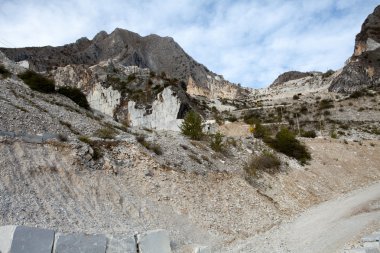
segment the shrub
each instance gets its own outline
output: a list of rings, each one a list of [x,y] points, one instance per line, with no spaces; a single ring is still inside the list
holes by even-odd
[[[145,136],[141,135],[137,135],[139,136],[136,136],[136,140],[143,146],[147,149],[152,151],[156,154],[158,155],[162,155],[163,153],[163,152],[160,146],[156,143],[151,143],[145,140]]]
[[[3,77],[4,78],[9,78],[11,76],[11,72],[10,71],[6,69],[4,65],[0,64],[0,73]]]
[[[319,108],[320,110],[334,108],[334,105],[332,100],[330,99],[324,99],[322,100],[321,100],[319,104]]]
[[[322,74],[322,78],[327,78],[334,74],[335,72],[333,70],[329,69],[329,70]]]
[[[301,162],[301,164],[305,164],[307,161],[311,159],[311,156],[306,147],[306,146],[301,143],[295,138],[295,134],[286,128],[282,128],[276,135],[274,139],[267,140],[267,142],[271,147],[280,152],[285,154],[286,155],[294,158]]]
[[[55,90],[55,84],[53,80],[47,78],[42,75],[30,70],[28,70],[18,75],[18,77],[22,79],[32,90],[35,90],[44,93],[53,93]]]
[[[181,132],[185,135],[190,137],[193,140],[199,140],[203,137],[202,119],[200,115],[194,111],[189,111],[186,115],[180,127]]]
[[[298,100],[300,97],[296,94],[294,95],[293,96],[293,100]]]
[[[103,157],[103,153],[101,148],[99,144],[99,143],[96,142],[91,140],[88,136],[79,136],[78,139],[83,142],[89,145],[93,150],[92,158],[95,160],[97,160]]]
[[[258,124],[257,122],[254,129],[253,127],[253,134],[255,138],[264,139],[268,137],[269,137],[270,133],[269,129],[261,124],[259,121]]]
[[[231,122],[236,122],[237,120],[236,116],[232,115],[228,117],[227,116],[227,120]]]
[[[97,130],[94,135],[100,138],[105,139],[114,139],[117,133],[116,130],[113,129],[109,127],[105,128],[102,128]]]
[[[315,130],[312,130],[308,131],[301,131],[301,136],[307,138],[314,138],[316,137],[316,133]]]
[[[219,132],[218,132],[212,137],[210,145],[213,150],[217,152],[221,152],[223,148],[223,135]]]
[[[244,170],[249,178],[256,177],[258,172],[266,172],[272,174],[273,174],[279,170],[281,163],[280,159],[275,155],[271,153],[266,151],[261,154],[261,155],[251,158],[244,168]]]
[[[362,90],[358,90],[360,91],[356,91],[352,93],[349,97],[352,98],[357,98],[361,97],[365,95],[365,92]]]
[[[82,91],[78,88],[66,86],[65,87],[61,87],[56,91],[59,93],[67,97],[73,101],[80,106],[86,109],[89,109],[90,107],[86,97]]]
[[[57,139],[62,142],[64,142],[68,141],[68,137],[64,134],[61,133],[57,135]]]

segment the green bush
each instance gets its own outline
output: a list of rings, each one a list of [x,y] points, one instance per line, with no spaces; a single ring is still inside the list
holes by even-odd
[[[301,164],[305,164],[307,161],[311,159],[311,156],[305,145],[304,145],[297,140],[294,133],[293,133],[289,130],[286,128],[282,128],[276,135],[274,139],[267,140],[267,142],[271,147],[280,152],[285,154],[286,155],[294,158],[301,162]]]
[[[213,136],[212,137],[210,145],[213,150],[217,152],[221,152],[223,148],[223,135],[219,132],[218,132]]]
[[[256,177],[259,171],[260,172],[266,172],[272,174],[273,174],[279,170],[281,163],[280,159],[275,155],[271,153],[266,151],[261,154],[250,159],[248,163],[244,166],[244,170],[249,178]]]
[[[308,131],[301,131],[301,137],[310,138],[314,138],[316,137],[316,133],[315,130],[312,130]]]
[[[53,80],[47,78],[42,75],[30,70],[28,70],[18,75],[18,77],[22,79],[32,90],[35,90],[44,93],[51,93],[55,92],[55,84]]]
[[[193,140],[199,140],[202,138],[203,134],[202,119],[200,115],[194,111],[189,111],[186,115],[180,127],[181,132],[185,135],[190,137]]]
[[[4,65],[0,64],[0,73],[3,77],[4,78],[9,78],[11,76],[11,72],[10,71],[6,69]]]
[[[268,128],[264,126],[259,122],[255,124],[255,127],[253,131],[253,134],[255,138],[264,139],[268,138],[270,134],[270,132]]]
[[[97,130],[94,135],[100,138],[105,139],[114,139],[117,133],[118,132],[114,129],[108,127],[106,128],[102,128]]]
[[[90,107],[86,97],[82,91],[78,88],[66,86],[65,87],[61,87],[56,91],[59,93],[67,97],[73,101],[80,106],[86,109],[89,109]]]

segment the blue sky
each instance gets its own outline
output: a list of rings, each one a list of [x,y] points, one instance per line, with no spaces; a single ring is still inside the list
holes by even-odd
[[[74,42],[81,37],[92,38],[97,32],[104,30],[110,33],[117,27],[136,32],[144,36],[152,33],[172,37],[195,59],[216,73],[224,75],[226,79],[244,86],[257,88],[267,86],[280,74],[288,70],[310,71],[314,70],[321,71],[341,68],[346,60],[353,52],[355,37],[365,19],[379,3],[374,0],[255,0],[202,0],[129,0],[69,0],[63,1],[49,0],[0,0],[0,46],[5,47],[41,46],[48,45],[56,46]]]

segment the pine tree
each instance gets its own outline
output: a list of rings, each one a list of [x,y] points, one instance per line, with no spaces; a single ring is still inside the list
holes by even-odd
[[[189,111],[186,115],[180,127],[181,132],[185,135],[190,137],[193,140],[199,140],[203,137],[202,119],[200,115],[194,111]]]

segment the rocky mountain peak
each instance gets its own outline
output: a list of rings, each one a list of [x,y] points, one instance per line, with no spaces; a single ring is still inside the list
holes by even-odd
[[[108,34],[104,31],[99,32],[92,40],[85,38],[81,38],[74,43],[56,47],[1,48],[0,50],[5,53],[7,57],[16,62],[23,61],[28,61],[30,68],[37,71],[49,71],[58,67],[81,64],[81,65],[92,66],[98,64],[103,61],[112,60],[124,66],[136,66],[140,68],[148,68],[152,71],[160,74],[164,72],[167,77],[177,79],[190,85],[189,92],[195,95],[203,95],[211,97],[224,97],[233,98],[238,95],[241,88],[225,80],[221,80],[217,74],[211,72],[203,65],[197,62],[190,56],[170,37],[161,37],[154,34],[143,37],[136,33],[120,28],[116,28],[112,33]]]

